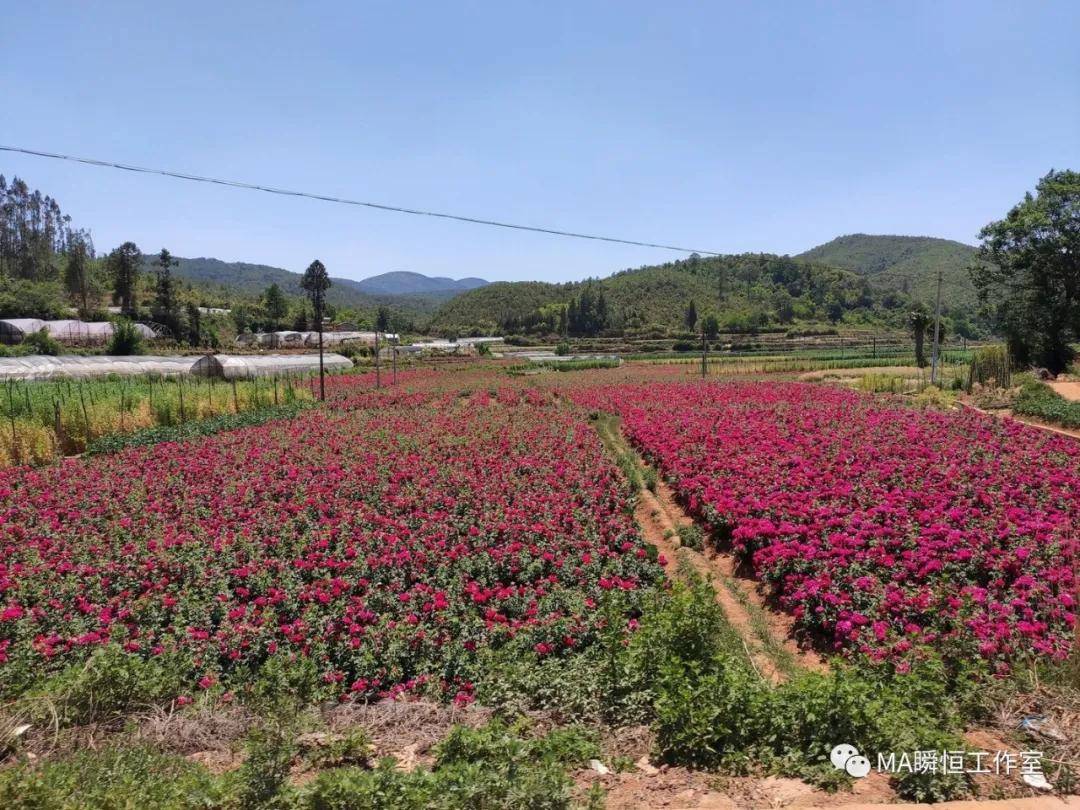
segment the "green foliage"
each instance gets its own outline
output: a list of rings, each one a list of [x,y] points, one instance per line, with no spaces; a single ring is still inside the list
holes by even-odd
[[[677,532],[682,546],[695,550],[701,550],[704,546],[704,538],[701,528],[694,524],[683,526],[678,526]]]
[[[142,354],[144,350],[143,339],[133,322],[127,319],[117,319],[114,323],[113,333],[107,347],[107,354],[125,356]]]
[[[361,728],[353,728],[346,731],[342,736],[332,739],[326,744],[320,747],[308,757],[312,765],[319,768],[339,767],[366,763],[373,749],[372,744],[366,732]]]
[[[41,682],[41,672],[24,662],[13,662],[6,674],[4,688],[7,695],[19,694],[16,707],[31,722],[56,722],[62,726],[115,721],[134,708],[167,703],[181,693],[184,684],[189,683],[193,667],[191,662],[183,656],[170,653],[144,659],[125,653],[117,643],[96,649],[85,662],[67,668]]]
[[[113,283],[113,303],[118,303],[125,314],[131,314],[135,312],[139,273],[142,257],[138,247],[135,243],[129,241],[112,250],[106,259],[106,266]]]
[[[1038,181],[1034,197],[1029,193],[1001,220],[989,223],[980,233],[979,262],[972,271],[982,300],[993,315],[997,327],[1006,337],[1010,354],[1017,366],[1039,365],[1057,373],[1063,371],[1076,354],[1069,341],[1080,338],[1080,171],[1052,171]]]
[[[558,343],[555,349],[555,354],[558,356],[566,356],[570,354],[571,350],[570,344],[566,341],[562,341]]]
[[[62,353],[63,349],[59,342],[52,338],[46,328],[42,329],[27,335],[22,342],[22,346],[28,350],[28,353],[43,355],[56,356]]]
[[[495,722],[477,729],[457,727],[436,748],[436,762],[432,769],[419,768],[408,773],[394,769],[392,760],[383,761],[376,769],[342,768],[323,773],[298,797],[297,806],[314,810],[424,810],[435,807],[447,810],[470,810],[478,807],[535,810],[559,810],[572,807],[571,782],[565,770],[599,754],[592,737],[577,729],[557,729],[542,737],[527,738],[517,729]]]
[[[975,254],[975,247],[950,240],[927,237],[855,234],[840,237],[800,254],[797,258],[845,269],[867,277],[876,289],[899,293],[928,305],[936,300],[936,274],[939,269],[943,271],[942,301],[951,308],[973,309],[977,302],[976,292],[967,270]]]
[[[291,729],[268,727],[254,730],[249,736],[245,748],[245,759],[239,771],[231,776],[236,807],[253,810],[276,806],[286,807],[282,791],[286,789],[290,770],[297,749]]]
[[[1034,417],[1070,429],[1080,428],[1080,402],[1067,400],[1045,384],[1034,380],[1026,380],[1022,386],[1020,393],[1013,403],[1012,410],[1017,415]]]
[[[88,455],[114,453],[129,447],[149,446],[163,442],[176,442],[225,431],[263,424],[271,420],[292,418],[311,403],[296,401],[275,406],[271,406],[172,425],[160,425],[128,433],[115,433],[91,441],[84,452]]]
[[[990,386],[1000,389],[1008,389],[1011,385],[1012,362],[1007,349],[1003,346],[986,346],[973,349],[966,388],[969,393],[974,385]]]
[[[25,763],[0,771],[0,806],[8,808],[46,808],[58,810],[113,810],[117,808],[172,808],[221,807],[226,798],[222,781],[216,779],[203,767],[178,756],[164,754],[147,747],[136,746],[120,748],[113,747],[102,750],[85,750],[63,759],[48,761],[36,766]]]
[[[559,312],[565,310],[569,334],[596,334],[605,329],[592,322],[584,329],[580,323],[581,296],[586,294],[594,302],[601,291],[607,313],[606,330],[623,334],[658,328],[661,334],[681,332],[687,327],[687,301],[695,301],[695,312],[714,310],[722,327],[730,331],[753,332],[773,323],[788,323],[795,319],[823,322],[831,314],[842,319],[854,318],[861,322],[899,325],[900,313],[906,297],[898,293],[877,291],[855,273],[784,257],[756,254],[692,259],[620,272],[605,279],[559,285],[534,282],[498,283],[464,293],[443,305],[430,321],[435,332],[450,328],[476,333],[498,330],[504,333],[561,334]],[[728,283],[732,278],[741,282],[736,286]]]

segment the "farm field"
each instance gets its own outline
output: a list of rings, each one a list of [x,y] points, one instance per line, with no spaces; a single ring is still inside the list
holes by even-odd
[[[0,676],[4,697],[0,800],[61,807],[75,784],[142,805],[343,807],[596,806],[648,806],[692,789],[696,801],[728,792],[738,806],[768,806],[781,783],[819,802],[1032,795],[1018,776],[990,780],[928,771],[854,780],[829,765],[829,750],[841,741],[867,752],[985,748],[988,740],[1018,750],[1048,749],[1043,765],[1058,791],[1070,792],[1076,755],[1075,573],[1080,505],[1080,443],[977,414],[914,408],[902,401],[811,382],[691,382],[684,367],[652,365],[513,376],[496,366],[402,373],[397,386],[375,391],[371,374],[330,377],[327,402],[263,424],[0,473]],[[1064,737],[1029,739],[1002,718],[1018,711],[1041,716]]]

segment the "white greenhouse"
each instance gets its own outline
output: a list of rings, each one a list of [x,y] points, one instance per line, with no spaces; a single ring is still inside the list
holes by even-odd
[[[229,379],[243,379],[251,377],[313,373],[319,370],[319,354],[253,355],[204,355],[192,366],[191,373],[196,375]],[[352,361],[341,355],[333,353],[324,353],[324,366],[327,372],[345,371],[353,367]]]
[[[0,320],[0,342],[10,345],[19,344],[29,335],[45,328],[45,321],[33,318],[12,318]]]
[[[199,357],[195,356],[156,356],[146,355],[124,356],[77,356],[73,355],[51,356],[34,355],[21,357],[0,357],[0,382],[13,380],[85,379],[112,375],[121,376],[135,376],[153,374],[173,376],[190,374]]]

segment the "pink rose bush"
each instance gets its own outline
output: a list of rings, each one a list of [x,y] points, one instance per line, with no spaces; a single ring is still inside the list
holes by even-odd
[[[957,659],[983,657],[998,671],[1005,671],[1014,658],[1028,656],[1066,657],[1076,616],[1074,575],[1080,512],[1080,444],[1015,423],[1005,423],[973,413],[922,411],[845,390],[809,384],[666,384],[626,385],[573,390],[571,396],[584,407],[618,413],[628,438],[659,467],[688,508],[710,524],[753,569],[807,633],[826,640],[834,649],[900,663],[929,646]]]
[[[332,378],[331,404],[298,417],[184,443],[163,444],[36,469],[13,469],[0,472],[0,675],[21,682],[78,662],[106,643],[145,658],[178,651],[192,658],[191,692],[227,683],[235,671],[253,671],[271,656],[307,655],[342,696],[391,695],[426,684],[467,703],[471,696],[470,668],[479,650],[516,639],[537,655],[555,655],[586,643],[598,620],[597,602],[607,590],[634,591],[660,577],[623,506],[625,493],[595,434],[583,420],[538,392],[484,392],[463,397],[420,390],[376,393],[363,388],[363,378]]]

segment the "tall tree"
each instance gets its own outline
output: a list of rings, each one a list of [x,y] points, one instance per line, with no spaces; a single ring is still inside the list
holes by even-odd
[[[186,338],[189,345],[192,347],[202,345],[202,314],[197,304],[193,302],[189,301],[186,305],[187,334]]]
[[[701,320],[702,350],[702,365],[701,370],[702,378],[706,377],[708,346],[708,341],[715,340],[719,333],[719,321],[715,314],[710,313]]]
[[[375,326],[375,331],[384,333],[390,331],[391,325],[391,319],[389,309],[385,306],[379,306],[376,313]]]
[[[277,283],[272,283],[266,290],[264,294],[264,309],[273,329],[280,329],[288,314],[289,307],[288,302]]]
[[[123,313],[129,315],[134,313],[136,304],[136,292],[141,254],[136,244],[130,241],[124,243],[110,253],[107,259],[107,266],[113,281],[113,301],[120,306]]]
[[[696,326],[698,318],[698,315],[695,302],[691,300],[686,308],[684,316],[684,323],[688,331],[693,332]]]
[[[155,261],[156,268],[155,295],[152,311],[154,320],[168,328],[174,339],[181,339],[181,328],[180,310],[176,292],[176,281],[172,274],[172,267],[178,264],[167,249],[162,248]]]
[[[323,356],[323,335],[325,300],[326,291],[331,285],[330,279],[326,269],[322,262],[316,259],[307,268],[301,280],[301,287],[307,294],[312,305],[318,336],[320,387],[320,399],[325,400],[325,380]]]
[[[917,308],[908,313],[908,324],[914,339],[916,363],[920,368],[927,366],[925,354],[925,338],[927,330],[931,325],[933,321],[932,317],[922,308]]]
[[[86,315],[90,309],[89,301],[91,293],[91,261],[90,252],[86,241],[80,236],[74,238],[69,248],[67,259],[64,270],[64,282],[67,293],[77,302],[81,314]]]
[[[978,262],[972,267],[972,277],[987,311],[1006,338],[1011,357],[1018,366],[1036,364],[1056,373],[1063,371],[1076,355],[1069,342],[1080,337],[1080,173],[1073,171],[1051,171],[1037,183],[1035,196],[1029,193],[1000,220],[992,222],[981,230]]]

